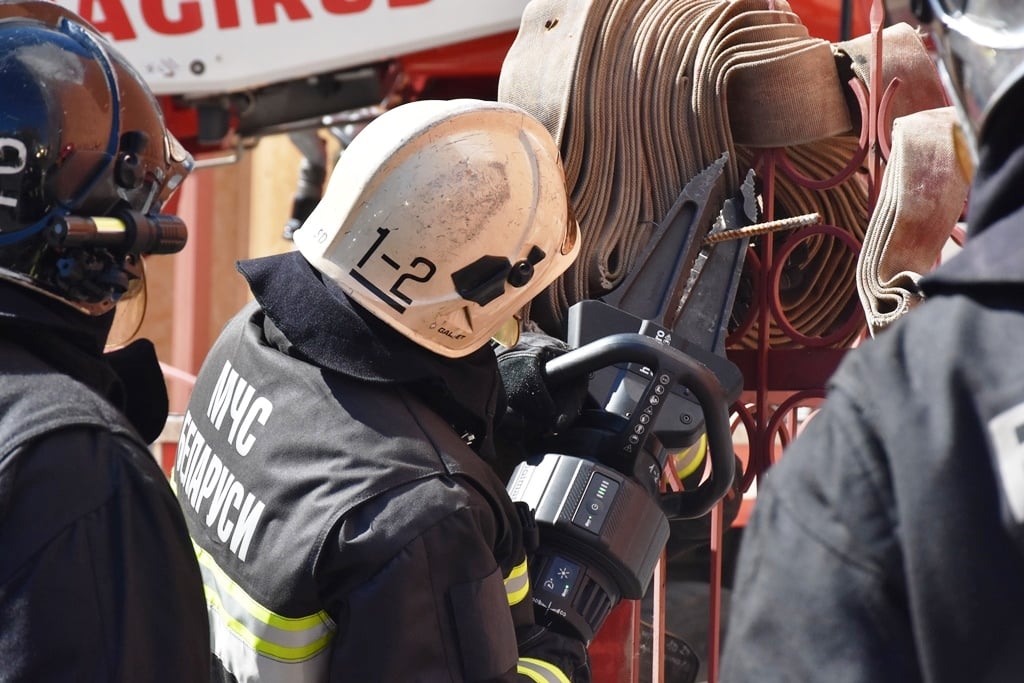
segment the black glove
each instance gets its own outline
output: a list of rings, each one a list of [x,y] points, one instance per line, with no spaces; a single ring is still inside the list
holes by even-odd
[[[576,638],[559,634],[538,625],[529,625],[517,629],[517,637],[520,657],[527,657],[541,660],[555,666],[565,674],[571,683],[590,683],[591,677],[590,659],[584,642]]]
[[[524,332],[516,346],[497,350],[497,363],[507,397],[506,413],[500,424],[500,430],[507,434],[518,434],[523,442],[530,443],[565,430],[580,415],[587,397],[587,376],[556,387],[548,386],[544,366],[550,360],[572,349],[565,342],[542,333]]]

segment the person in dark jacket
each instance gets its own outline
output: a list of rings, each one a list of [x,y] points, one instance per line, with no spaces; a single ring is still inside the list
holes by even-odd
[[[495,457],[495,422],[504,412],[504,394],[491,337],[516,328],[516,313],[572,263],[581,248],[557,147],[541,124],[513,105],[465,99],[404,103],[371,122],[343,153],[321,202],[294,236],[298,251],[238,263],[255,299],[228,322],[199,371],[180,437],[172,478],[200,559],[209,605],[216,681],[589,681],[589,664],[582,640],[541,627],[534,619],[527,561],[537,532],[487,461]]]
[[[975,152],[977,162],[967,211],[968,231],[963,250],[921,281],[925,301],[878,336],[848,354],[830,382],[827,401],[764,479],[741,548],[720,680],[726,683],[750,681],[1001,682],[1020,680],[1024,662],[1024,474],[1024,180],[1024,5],[1014,0],[929,0],[915,4],[918,19],[930,30],[951,95],[964,123],[960,150],[966,160]]]
[[[0,681],[198,681],[208,676],[210,655],[201,579],[180,508],[148,445],[162,429],[167,410],[166,390],[152,345],[143,339],[105,354],[115,316],[142,287],[142,256],[181,249],[186,235],[178,219],[159,213],[160,207],[191,170],[191,160],[165,130],[158,105],[141,78],[89,24],[53,2],[0,2],[0,257]]]

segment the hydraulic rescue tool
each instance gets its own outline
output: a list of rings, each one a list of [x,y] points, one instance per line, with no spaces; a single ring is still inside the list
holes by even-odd
[[[689,182],[625,280],[605,301],[581,301],[569,309],[568,342],[574,349],[546,363],[545,371],[552,386],[587,376],[590,396],[600,408],[585,410],[570,428],[546,441],[543,453],[516,466],[507,487],[513,500],[525,502],[534,512],[541,541],[531,561],[531,578],[539,620],[549,627],[591,640],[618,600],[642,598],[670,535],[670,521],[702,519],[735,485],[736,469],[727,409],[742,391],[742,375],[724,356],[724,340],[748,239],[708,243],[708,232],[731,230],[751,223],[756,216],[753,176],[749,175],[738,198],[723,199],[725,155]],[[705,439],[710,458],[681,490],[662,490],[663,475],[675,454]]]

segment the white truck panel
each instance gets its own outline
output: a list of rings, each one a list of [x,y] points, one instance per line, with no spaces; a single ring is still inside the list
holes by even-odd
[[[516,29],[527,0],[55,0],[95,24],[141,72],[156,94],[198,95],[239,91],[274,83],[352,67],[413,52]]]

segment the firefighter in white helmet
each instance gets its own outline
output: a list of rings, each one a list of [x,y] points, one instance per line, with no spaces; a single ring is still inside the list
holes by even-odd
[[[167,418],[167,389],[151,342],[141,339],[107,352],[116,313],[142,300],[143,260],[147,255],[179,251],[186,241],[184,224],[161,210],[192,168],[192,161],[166,129],[156,100],[137,71],[83,18],[51,1],[0,1],[0,681],[196,681],[208,674],[209,638],[200,574],[179,506],[148,446],[159,434]]]
[[[589,681],[589,666],[583,642],[535,626],[526,559],[533,531],[486,460],[494,454],[494,425],[505,401],[491,338],[575,260],[579,249],[578,226],[571,216],[558,149],[542,125],[515,106],[475,100],[419,101],[396,107],[369,124],[343,153],[320,203],[295,235],[296,252],[239,262],[255,299],[228,324],[202,365],[184,423],[173,478],[199,556],[209,604],[217,681]]]

